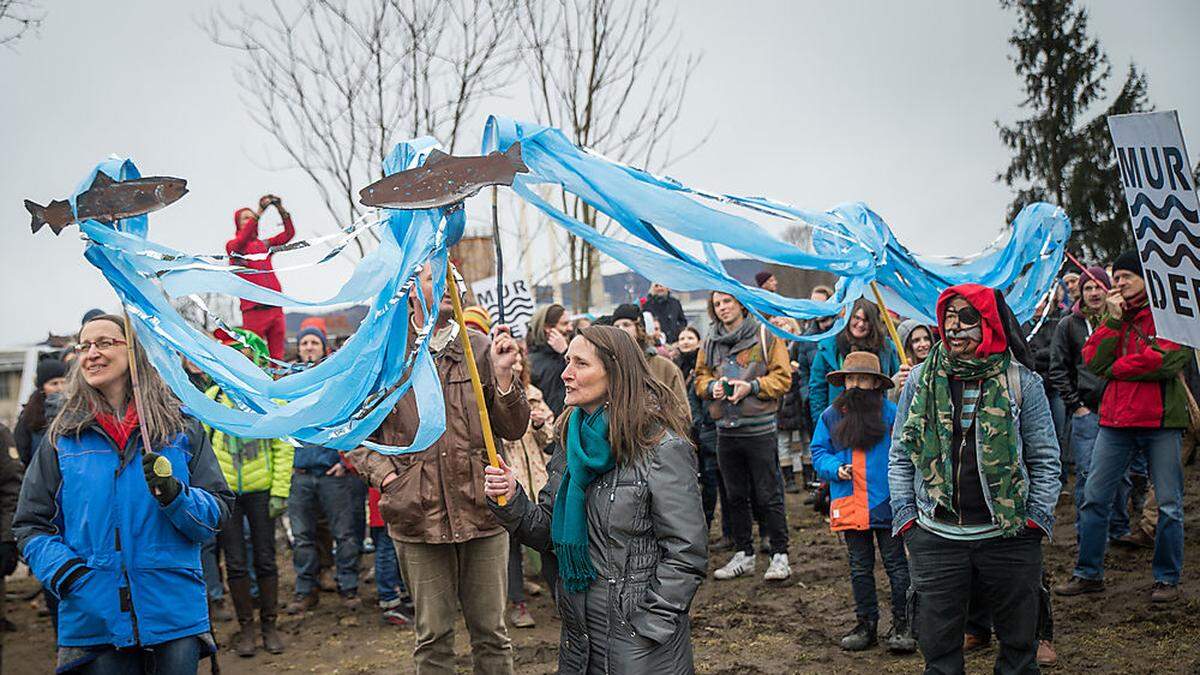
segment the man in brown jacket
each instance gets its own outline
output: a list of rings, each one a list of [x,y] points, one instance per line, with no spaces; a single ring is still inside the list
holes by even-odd
[[[416,642],[414,657],[417,673],[455,673],[454,628],[460,604],[470,636],[475,673],[512,673],[512,648],[504,621],[509,537],[488,509],[483,492],[484,466],[488,463],[478,410],[449,296],[442,297],[430,342],[444,396],[446,429],[442,437],[424,452],[388,456],[361,447],[349,454],[352,463],[369,484],[381,490],[380,511],[397,546],[402,572],[414,601]],[[493,341],[481,333],[468,329],[493,429],[500,439],[519,440],[528,427],[529,409],[523,388],[512,370],[519,354],[515,341],[504,331]],[[419,424],[415,394],[407,393],[371,438],[386,445],[410,445]],[[419,277],[428,306],[435,306],[431,271],[428,265]],[[418,302],[410,298],[414,327],[425,322]]]
[[[646,332],[641,309],[635,304],[622,304],[615,309],[612,315],[613,326],[623,330],[642,348],[648,367],[655,379],[675,393],[678,400],[679,410],[686,420],[691,418],[691,410],[688,400],[685,382],[679,367],[673,362],[657,353]]]
[[[779,462],[776,432],[776,416],[780,400],[790,387],[792,367],[785,342],[776,338],[731,295],[715,291],[710,294],[708,309],[713,325],[698,355],[694,371],[696,396],[706,401],[717,428],[718,460],[728,499],[729,513],[721,516],[730,518],[736,550],[730,562],[714,572],[714,579],[725,580],[753,572],[756,566],[750,505],[753,500],[758,512],[765,516],[766,530],[769,534],[771,559],[763,578],[768,581],[782,581],[791,576],[783,481]]]

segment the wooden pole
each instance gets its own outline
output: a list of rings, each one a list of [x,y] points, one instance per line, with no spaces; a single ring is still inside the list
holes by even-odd
[[[910,365],[907,355],[896,330],[878,287],[875,281],[871,280],[870,285],[875,297],[875,301],[879,308],[887,330],[897,350],[901,365],[906,366]]]
[[[455,321],[458,325],[460,339],[472,384],[486,449],[490,465],[499,469],[499,461],[489,415],[486,405],[481,379],[478,371],[464,318],[458,287],[455,278],[454,264],[447,262],[447,289],[451,297]],[[501,506],[506,506],[507,500],[501,495],[496,502]]]
[[[498,224],[498,186],[492,186],[491,195],[491,214],[493,230],[495,257],[496,285],[497,309],[496,325],[502,325],[506,324],[505,305],[503,294],[504,284],[504,270],[500,230]]]

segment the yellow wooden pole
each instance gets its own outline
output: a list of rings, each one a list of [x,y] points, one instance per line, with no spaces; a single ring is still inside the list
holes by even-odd
[[[452,300],[454,317],[459,329],[459,334],[471,380],[489,462],[491,466],[499,468],[499,461],[489,415],[486,405],[482,384],[467,331],[458,288],[455,278],[453,264],[447,262],[447,288]],[[501,495],[496,502],[501,506],[506,506],[507,500]]]
[[[872,279],[870,286],[874,294],[876,303],[879,308],[887,330],[897,350],[901,365],[906,366],[910,365],[904,348],[900,341],[899,337],[883,299],[876,282]]]

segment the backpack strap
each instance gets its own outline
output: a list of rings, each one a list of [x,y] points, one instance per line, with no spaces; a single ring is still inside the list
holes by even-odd
[[[1010,397],[1016,404],[1018,411],[1020,410],[1022,403],[1022,389],[1020,379],[1020,375],[1017,361],[1012,359],[1006,373],[1006,379]]]

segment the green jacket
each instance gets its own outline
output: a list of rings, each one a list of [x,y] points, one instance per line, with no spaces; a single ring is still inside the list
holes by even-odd
[[[294,447],[283,439],[241,439],[205,425],[206,431],[210,436],[213,449],[230,489],[236,494],[270,491],[272,497],[288,498],[290,492]],[[218,400],[227,407],[233,407],[233,403],[216,385],[205,392],[210,399]]]

